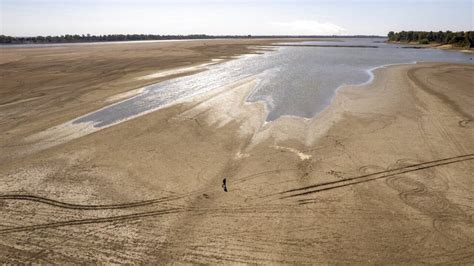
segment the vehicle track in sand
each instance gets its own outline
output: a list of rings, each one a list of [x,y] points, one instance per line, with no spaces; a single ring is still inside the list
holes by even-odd
[[[421,163],[378,172],[344,179],[335,181],[321,183],[304,187],[283,191],[278,194],[283,195],[280,199],[293,198],[313,194],[320,192],[367,182],[398,175],[405,173],[412,172],[435,167],[445,165],[456,163],[469,160],[474,160],[474,154],[463,155],[442,159]],[[308,200],[301,200],[299,204],[307,204]]]
[[[411,172],[391,177],[385,180],[387,185],[399,193],[399,198],[407,205],[419,211],[432,219],[432,229],[443,236],[451,242],[452,246],[454,242],[460,244],[472,242],[472,237],[458,225],[463,224],[468,228],[473,226],[473,217],[469,214],[472,213],[472,207],[468,206],[461,207],[460,205],[454,203],[448,199],[444,193],[450,189],[449,177],[438,174],[436,179],[434,179],[435,175],[434,169],[421,172]],[[400,160],[395,163],[394,167],[406,165],[411,161]]]
[[[0,200],[27,201],[45,204],[51,206],[65,209],[80,210],[104,210],[125,209],[153,205],[159,203],[165,203],[181,199],[192,196],[199,196],[217,189],[201,189],[199,190],[191,191],[188,193],[178,194],[171,196],[153,199],[115,204],[78,204],[70,203],[48,198],[29,194],[0,194]],[[264,175],[289,171],[295,171],[298,169],[273,169],[275,170],[270,170],[239,177],[233,180],[233,184],[238,184],[247,180]]]
[[[12,228],[2,229],[0,231],[0,235],[2,235],[16,232],[31,231],[41,229],[54,228],[75,225],[95,224],[102,223],[121,221],[137,219],[145,217],[156,216],[181,212],[184,210],[177,208],[172,208],[170,209],[157,210],[146,212],[136,213],[132,214],[115,216],[109,217],[97,218],[83,219],[64,221],[48,223],[26,226],[10,227]]]
[[[464,110],[462,106],[459,105],[456,101],[452,99],[447,95],[433,89],[433,83],[428,80],[423,80],[418,77],[417,72],[418,72],[430,67],[423,67],[425,68],[412,69],[407,72],[408,78],[419,88],[429,94],[435,97],[444,103],[448,106],[455,112],[465,119],[463,119],[458,122],[461,127],[466,127],[467,124],[474,119],[473,115],[468,111]],[[437,69],[440,69],[446,65],[442,65],[437,67]]]
[[[470,160],[474,160],[474,153],[409,165],[397,168],[335,181],[322,183],[304,187],[289,190],[278,193],[280,195],[285,195],[279,199],[294,198],[326,191],[367,182],[431,168]],[[0,229],[0,236],[11,233],[78,225],[91,224],[126,221],[149,217],[188,212],[225,212],[227,211],[232,212],[237,210],[242,211],[254,212],[256,208],[262,207],[271,211],[271,207],[264,204],[237,208],[233,207],[223,208],[197,208],[179,207],[166,209],[162,209],[123,215],[95,218],[80,219],[47,223],[34,225],[11,227]],[[67,203],[36,196],[28,195],[6,195],[0,196],[0,200],[25,200],[45,204],[56,207],[78,210],[95,210],[132,208],[150,205],[161,202],[167,202],[177,200],[194,195],[201,194],[210,189],[191,192],[186,194],[163,198],[119,204],[99,205],[83,205]],[[314,199],[300,199],[297,204],[302,205],[310,203],[314,203]],[[274,171],[267,171],[259,174],[270,173]],[[257,174],[253,174],[248,177],[253,177]],[[244,176],[239,179],[245,179]]]
[[[0,235],[3,235],[18,232],[32,231],[42,229],[56,228],[68,226],[105,223],[135,220],[146,217],[153,217],[171,214],[186,213],[184,212],[193,213],[196,215],[203,214],[207,214],[218,215],[219,213],[224,214],[227,216],[231,215],[237,211],[241,214],[244,213],[251,214],[258,210],[261,212],[272,213],[280,213],[281,205],[267,205],[256,205],[232,207],[204,208],[183,207],[179,207],[140,212],[130,214],[96,218],[79,219],[39,224],[24,226],[8,227],[0,230]]]
[[[8,194],[6,195],[0,195],[0,200],[21,200],[35,202],[66,209],[83,210],[104,210],[121,209],[132,208],[150,205],[158,203],[163,202],[171,198],[172,197],[166,197],[155,199],[140,201],[126,203],[120,204],[110,204],[98,205],[76,204],[68,203],[43,197],[33,195],[13,194]]]

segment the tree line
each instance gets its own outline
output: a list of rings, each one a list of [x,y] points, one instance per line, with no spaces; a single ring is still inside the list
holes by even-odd
[[[406,31],[396,32],[390,31],[388,34],[389,41],[394,42],[417,42],[420,44],[427,44],[431,43],[444,44],[451,44],[455,46],[462,47],[466,47],[470,48],[474,47],[474,31],[462,31],[458,32],[446,31],[445,32],[441,31],[436,32],[430,31],[431,32],[423,31]]]
[[[249,35],[217,35],[219,36],[202,34],[182,35],[165,35],[143,34],[119,34],[99,35],[81,34],[83,35],[73,34],[75,35],[67,34],[66,35],[54,36],[17,37],[11,36],[0,35],[0,44],[36,44],[59,43],[70,43],[93,42],[127,41],[161,40],[201,39],[218,39],[241,38],[333,38],[356,37],[369,38],[381,36],[317,36],[319,35],[309,36],[270,35],[266,36],[262,35],[257,36]]]
[[[61,43],[68,43],[91,42],[98,42],[121,41],[132,41],[155,40],[169,40],[174,39],[178,40],[183,39],[202,39],[211,38],[214,36],[203,35],[205,34],[185,35],[164,35],[142,34],[117,34],[101,35],[81,34],[83,35],[75,34],[65,34],[67,35],[53,36],[45,36],[23,37],[16,37],[10,36],[0,35],[0,44],[30,44]],[[223,36],[224,38],[226,37],[230,38],[230,36]]]

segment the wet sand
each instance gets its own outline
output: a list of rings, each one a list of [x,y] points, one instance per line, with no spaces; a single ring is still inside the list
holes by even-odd
[[[0,146],[17,144],[17,140],[95,110],[119,100],[128,93],[147,85],[178,76],[202,70],[198,66],[208,63],[213,63],[213,59],[226,59],[245,53],[259,52],[255,45],[270,44],[278,40],[202,40],[183,42],[100,44],[96,45],[69,45],[44,48],[1,48],[0,53],[0,75],[2,84],[0,92],[0,129],[1,135]],[[164,71],[166,75],[144,78]],[[6,156],[1,154],[0,161]],[[187,68],[189,71],[178,71]]]
[[[451,44],[440,44],[436,43],[428,44],[421,44],[417,42],[409,42],[411,43],[403,42],[393,42],[389,41],[388,43],[398,44],[405,45],[409,45],[416,49],[432,48],[436,49],[447,50],[452,50],[470,54],[474,53],[474,49],[472,48],[455,46]]]
[[[255,81],[251,78],[221,89],[82,137],[41,150],[29,149],[46,141],[40,138],[34,143],[25,143],[25,138],[104,104],[106,98],[134,88],[129,85],[105,92],[96,92],[97,88],[80,95],[57,94],[51,99],[46,86],[42,95],[33,96],[35,89],[9,91],[11,105],[5,101],[2,106],[2,153],[0,168],[0,261],[8,263],[122,263],[181,262],[204,263],[232,262],[253,263],[472,263],[474,239],[472,174],[474,170],[473,109],[474,66],[430,63],[387,67],[375,70],[375,78],[372,84],[340,88],[330,107],[311,120],[287,117],[265,125],[265,109],[262,104],[244,102]],[[10,76],[33,72],[11,69]],[[223,177],[227,180],[227,193],[221,187]],[[149,75],[155,70],[150,70],[133,76]],[[131,75],[125,74],[121,81],[130,80]],[[61,82],[57,75],[54,82]],[[115,82],[115,75],[108,82]]]

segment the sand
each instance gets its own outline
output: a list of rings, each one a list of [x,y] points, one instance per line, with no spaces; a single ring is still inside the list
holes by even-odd
[[[227,59],[245,53],[259,52],[255,45],[263,45],[270,44],[279,40],[202,40],[183,42],[137,43],[62,46],[45,48],[1,48],[0,53],[0,74],[2,86],[0,92],[0,129],[1,135],[0,146],[10,145],[18,145],[17,140],[21,138],[65,122],[114,102],[124,99],[119,94],[138,92],[143,86],[156,83],[163,80],[199,71],[198,65],[214,63],[218,59]],[[171,71],[184,68],[194,71],[178,72]],[[149,76],[159,72],[167,75]],[[3,152],[0,156],[0,162],[6,154]]]
[[[418,42],[408,42],[410,43],[404,42],[389,42],[387,43],[392,43],[404,45],[412,45],[413,47],[428,48],[438,49],[445,50],[452,50],[470,54],[474,53],[474,49],[472,48],[465,47],[461,47],[450,44],[441,44],[437,43],[425,44],[421,44]]]
[[[39,150],[31,148],[35,143],[25,142],[26,138],[104,104],[108,97],[137,88],[128,85],[107,93],[90,91],[63,99],[59,92],[52,98],[41,100],[30,97],[49,97],[47,90],[35,96],[35,88],[1,91],[11,98],[10,103],[3,101],[0,176],[0,263],[167,263],[171,262],[212,263],[356,263],[360,264],[405,263],[455,263],[472,264],[474,255],[473,196],[474,146],[472,121],[474,65],[425,63],[376,69],[373,83],[362,86],[350,86],[340,89],[329,107],[311,120],[287,117],[265,124],[265,107],[259,103],[246,103],[245,99],[255,81],[252,77],[224,88],[96,132]],[[39,79],[41,75],[21,70],[10,70],[9,75],[29,74]],[[131,75],[125,74],[128,78],[156,73],[157,69]],[[223,177],[227,180],[228,193],[221,188]],[[98,82],[98,86],[116,80]]]

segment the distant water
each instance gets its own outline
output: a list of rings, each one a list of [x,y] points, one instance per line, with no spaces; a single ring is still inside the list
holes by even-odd
[[[377,46],[378,48],[344,47],[307,47],[289,46],[281,47],[276,51],[267,52],[261,55],[247,55],[235,60],[211,66],[203,72],[162,82],[149,86],[139,95],[76,119],[73,123],[93,122],[95,127],[102,127],[117,123],[122,120],[148,112],[184,97],[188,97],[215,89],[251,76],[257,76],[260,81],[248,98],[250,102],[265,101],[269,111],[266,121],[273,121],[282,116],[289,115],[310,118],[327,107],[334,96],[336,89],[345,84],[360,84],[371,81],[372,75],[370,70],[383,65],[419,62],[442,62],[473,63],[473,55],[452,51],[447,51],[435,49],[408,49],[401,45],[384,44],[382,39],[377,39],[340,39],[344,42],[311,42],[299,43],[294,45],[318,45]]]

